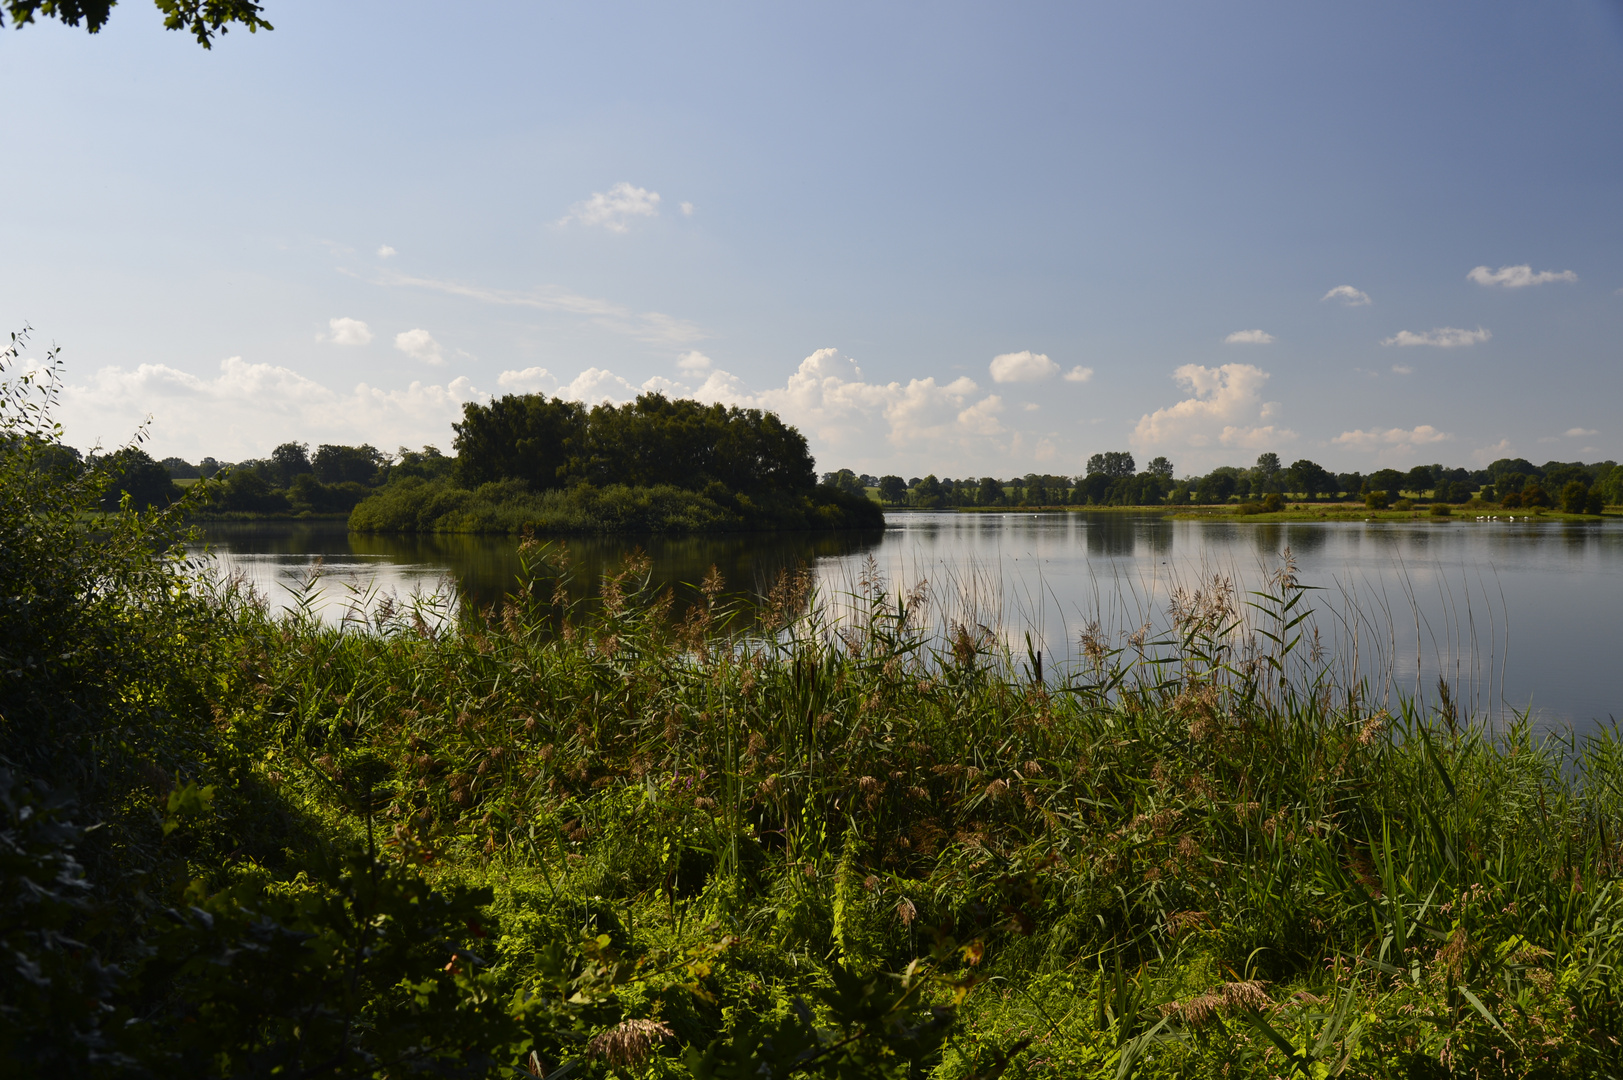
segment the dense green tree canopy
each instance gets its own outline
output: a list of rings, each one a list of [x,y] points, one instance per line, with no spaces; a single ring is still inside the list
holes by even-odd
[[[388,462],[388,457],[369,444],[354,446],[322,444],[318,448],[311,462],[316,479],[325,484],[348,482],[371,484]]]
[[[848,468],[825,473],[822,478],[822,482],[826,485],[846,493],[866,497],[866,485],[861,477]]]
[[[272,452],[268,465],[269,479],[277,486],[285,487],[290,485],[296,477],[312,472],[312,466],[308,453],[308,444],[290,441],[279,445]]]
[[[1378,470],[1368,477],[1367,485],[1370,490],[1386,492],[1394,497],[1404,485],[1406,480],[1406,475],[1390,468]]]
[[[1301,459],[1292,464],[1288,471],[1288,482],[1293,490],[1301,492],[1311,499],[1320,493],[1333,491],[1336,487],[1336,480],[1326,469],[1311,460]]]
[[[578,404],[538,395],[507,396],[485,405],[469,403],[455,428],[459,478],[469,486],[505,479],[520,479],[538,491],[584,483],[644,487],[664,485],[700,491],[717,482],[732,493],[807,493],[817,485],[814,464],[803,435],[773,414],[646,394],[624,406],[600,405],[588,411]]]
[[[622,483],[637,487],[664,484],[698,490],[718,481],[730,491],[753,494],[770,492],[805,493],[816,487],[814,463],[803,435],[771,413],[704,404],[688,399],[668,399],[660,394],[645,394],[625,406],[600,405],[591,410],[580,450],[570,461],[570,478],[600,485]]]
[[[453,424],[458,476],[469,487],[504,479],[520,479],[536,490],[546,490],[563,485],[569,455],[580,439],[587,415],[580,404],[534,394],[503,396],[486,405],[466,403],[462,422]]]
[[[1135,459],[1131,453],[1123,451],[1094,454],[1088,460],[1085,471],[1089,475],[1102,475],[1115,480],[1133,475],[1136,469]]]

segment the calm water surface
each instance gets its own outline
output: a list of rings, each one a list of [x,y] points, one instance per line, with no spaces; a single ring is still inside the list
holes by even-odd
[[[987,626],[1023,655],[1028,643],[1042,650],[1051,670],[1076,661],[1078,632],[1093,620],[1119,636],[1146,624],[1160,630],[1172,592],[1227,576],[1242,590],[1262,587],[1288,547],[1313,597],[1322,642],[1345,661],[1356,655],[1361,671],[1386,674],[1381,685],[1399,693],[1431,689],[1441,673],[1462,687],[1473,708],[1503,717],[1511,710],[1531,710],[1541,725],[1587,729],[1623,710],[1619,615],[1623,610],[1623,523],[1431,521],[1264,524],[1217,521],[1174,521],[1144,514],[890,514],[890,528],[873,535],[607,539],[572,539],[566,544],[584,588],[636,547],[648,552],[660,581],[692,585],[714,564],[734,591],[759,594],[783,569],[804,563],[815,569],[825,596],[837,604],[877,573],[893,591],[928,581],[928,615],[937,626],[954,620]],[[350,536],[340,522],[307,525],[209,526],[208,541],[223,567],[243,575],[274,603],[285,603],[320,559],[325,618],[339,617],[352,590],[407,595],[446,589],[484,603],[508,590],[519,567],[516,541],[507,538]]]

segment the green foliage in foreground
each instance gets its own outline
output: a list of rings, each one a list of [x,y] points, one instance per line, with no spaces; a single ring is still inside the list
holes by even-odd
[[[601,488],[586,484],[536,493],[519,480],[489,482],[469,491],[448,479],[402,478],[394,481],[359,504],[350,516],[350,529],[363,532],[541,534],[686,533],[774,530],[882,529],[884,513],[873,501],[823,485],[807,494],[766,493],[754,497],[733,493],[716,482],[700,493],[668,485],[635,488],[617,484]]]
[[[385,768],[383,821],[444,855],[447,877],[493,883],[497,907],[524,925],[604,927],[629,953],[693,947],[723,930],[735,937],[702,997],[623,993],[627,1007],[695,1048],[729,1031],[730,1018],[771,1015],[845,971],[873,976],[932,956],[971,990],[933,1072],[967,1076],[978,1055],[1012,1053],[1012,1075],[1330,1075],[1586,1075],[1617,1066],[1623,901],[1617,881],[1623,745],[1607,733],[1581,746],[1576,780],[1561,747],[1518,727],[1496,740],[1461,720],[1445,693],[1433,712],[1374,710],[1334,688],[1293,643],[1306,628],[1306,595],[1285,572],[1259,603],[1256,637],[1237,623],[1245,602],[1221,581],[1175,600],[1176,633],[1163,642],[1116,643],[1090,632],[1087,670],[1063,686],[1045,685],[967,628],[934,642],[917,629],[918,604],[869,590],[859,617],[836,634],[799,580],[784,580],[763,612],[771,637],[729,638],[725,609],[700,609],[676,621],[634,567],[608,585],[606,611],[590,618],[552,602],[563,593],[542,574],[507,605],[441,635],[396,617],[365,633],[262,623],[300,643],[247,659],[268,724],[245,724],[286,790],[317,792],[359,755]],[[970,942],[947,963],[937,942]]]
[[[1221,579],[1174,597],[1166,640],[1083,632],[1084,667],[1058,684],[975,626],[925,633],[926,592],[894,597],[870,574],[837,626],[804,577],[784,577],[745,636],[712,577],[708,604],[680,614],[635,564],[607,583],[595,614],[571,605],[541,547],[510,601],[445,626],[420,609],[379,609],[370,625],[322,626],[305,609],[283,618],[165,553],[169,516],[123,512],[86,534],[52,508],[100,496],[94,480],[69,493],[26,456],[54,433],[26,380],[0,395],[13,451],[0,457],[0,942],[0,1056],[13,1076],[1098,1076],[1595,1076],[1621,1071],[1623,745],[1611,731],[1569,748],[1520,727],[1493,738],[1460,717],[1443,686],[1434,709],[1386,711],[1334,682],[1313,657],[1307,597],[1286,566],[1263,596],[1240,597]]]

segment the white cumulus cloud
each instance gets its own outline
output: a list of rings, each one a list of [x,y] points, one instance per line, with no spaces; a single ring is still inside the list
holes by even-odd
[[[1572,270],[1534,272],[1529,264],[1504,266],[1495,271],[1484,265],[1477,266],[1468,272],[1468,279],[1485,287],[1519,288],[1553,282],[1575,282],[1579,279]]]
[[[389,258],[397,254],[396,249],[387,244],[383,244],[377,250],[377,257],[384,259]]]
[[[1182,365],[1173,373],[1176,380],[1191,396],[1143,416],[1135,427],[1131,442],[1146,449],[1180,446],[1200,448],[1215,447],[1264,448],[1293,440],[1298,436],[1288,428],[1258,423],[1277,411],[1277,403],[1263,402],[1262,390],[1270,375],[1254,365],[1234,363],[1211,368],[1195,364]]]
[[[374,335],[368,325],[363,321],[347,317],[337,317],[329,320],[329,335],[318,336],[318,340],[325,340],[342,345],[364,345],[370,342]]]
[[[273,446],[288,440],[356,444],[369,442],[377,446],[448,444],[451,423],[460,418],[462,403],[484,398],[465,377],[438,386],[413,381],[403,389],[384,389],[360,382],[347,392],[329,387],[288,368],[231,357],[221,362],[217,374],[200,376],[163,364],[143,364],[131,369],[107,366],[63,387],[62,415],[70,443],[87,447],[98,441],[107,446],[121,445],[149,415],[152,419],[149,448],[158,457],[173,453],[194,460],[207,454],[229,461],[267,455]]]
[[[1321,302],[1337,298],[1345,307],[1364,306],[1372,303],[1368,294],[1350,285],[1340,285],[1331,289],[1321,298]]]
[[[441,347],[425,329],[418,328],[402,332],[396,335],[394,344],[397,349],[424,363],[437,366],[445,363]]]
[[[990,363],[989,369],[994,381],[1000,383],[1041,381],[1059,372],[1059,366],[1046,355],[1028,350],[997,355]]]
[[[573,205],[567,214],[556,223],[561,226],[573,221],[588,226],[600,225],[611,232],[622,233],[627,232],[631,218],[646,216],[657,216],[660,197],[658,193],[634,186],[628,182],[619,182],[605,192],[594,193],[587,199]]]
[[[830,347],[808,355],[782,386],[751,393],[736,376],[715,369],[692,394],[700,400],[771,410],[804,431],[819,456],[833,455],[853,467],[890,470],[905,462],[939,470],[953,460],[979,460],[1008,451],[1007,430],[999,419],[1005,405],[998,395],[983,396],[975,381],[963,376],[942,384],[933,377],[883,383],[868,382],[856,362]]]
[[[707,371],[713,366],[710,358],[697,350],[691,350],[681,354],[677,361],[677,366],[682,372],[695,373]]]
[[[1565,436],[1569,438],[1582,438],[1596,435],[1599,431],[1579,427],[1575,427],[1565,431]]]
[[[498,385],[510,393],[553,393],[559,383],[545,367],[533,366],[519,370],[504,370],[498,376]]]
[[[570,400],[576,400],[588,404],[598,404],[606,401],[618,403],[634,399],[639,391],[637,387],[625,379],[609,371],[594,366],[582,371],[574,380],[558,389],[557,396]]]
[[[657,375],[638,385],[604,368],[589,367],[565,384],[547,369],[539,366],[501,372],[497,379],[498,386],[510,393],[550,395],[591,405],[605,403],[621,404],[631,401],[641,393],[656,392],[672,397],[691,397],[695,394],[688,386]]]
[[[1065,381],[1080,383],[1090,381],[1094,374],[1094,369],[1078,365],[1074,367],[1062,376]]]
[[[1418,346],[1429,346],[1441,348],[1465,347],[1486,341],[1492,337],[1491,332],[1480,327],[1474,330],[1451,327],[1443,327],[1420,333],[1404,330],[1391,337],[1382,340],[1382,345],[1403,347]]]
[[[931,378],[881,384],[868,382],[855,362],[831,348],[818,350],[805,359],[781,387],[752,390],[733,374],[711,367],[690,369],[692,374],[704,374],[704,381],[694,388],[656,375],[639,386],[612,372],[594,366],[555,390],[558,396],[593,404],[603,401],[628,402],[640,392],[661,392],[669,396],[773,411],[806,434],[820,458],[832,454],[847,466],[866,468],[900,467],[897,456],[912,457],[923,467],[940,468],[947,453],[967,450],[977,457],[1006,450],[1007,431],[999,419],[1005,405],[998,395],[982,396],[975,382],[964,376],[943,385]],[[497,383],[512,392],[549,392],[559,381],[543,368],[501,372]]]
[[[695,205],[691,202],[682,202],[680,205],[680,211],[685,216],[691,217],[695,211]]]
[[[1445,441],[1453,438],[1452,434],[1441,432],[1431,425],[1419,425],[1410,429],[1396,428],[1346,431],[1330,440],[1333,444],[1355,450],[1391,450],[1398,453],[1406,453],[1418,446]]]
[[[1229,334],[1224,339],[1225,343],[1234,344],[1271,344],[1275,339],[1273,335],[1260,329],[1239,330]]]

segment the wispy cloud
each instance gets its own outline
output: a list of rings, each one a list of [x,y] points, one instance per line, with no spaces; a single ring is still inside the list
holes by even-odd
[[[651,344],[681,346],[706,338],[708,334],[692,322],[656,312],[637,313],[625,306],[601,299],[583,296],[550,285],[526,292],[492,289],[457,282],[407,276],[385,271],[378,280],[380,284],[421,288],[492,304],[527,307],[539,310],[579,316],[605,329]]]
[[[1331,289],[1321,298],[1321,302],[1334,299],[1339,300],[1345,307],[1364,306],[1372,303],[1371,299],[1368,294],[1350,285],[1340,285]]]
[[[425,329],[418,328],[402,332],[396,335],[394,343],[396,348],[421,362],[432,365],[441,365],[445,363],[441,347]]]
[[[387,244],[383,244],[378,248],[376,253],[379,258],[386,259],[392,257],[397,254],[396,249]]]
[[[601,226],[611,232],[626,233],[631,218],[657,216],[660,197],[658,193],[621,181],[605,192],[594,193],[587,199],[577,203],[556,223],[561,226],[574,221],[587,226]]]
[[[346,345],[364,345],[370,342],[374,335],[368,325],[363,321],[347,317],[337,317],[329,320],[329,333],[325,335],[318,335],[318,340],[325,340],[335,344]]]
[[[1480,327],[1474,330],[1451,327],[1442,327],[1419,333],[1404,330],[1391,337],[1382,340],[1382,345],[1403,347],[1416,346],[1429,346],[1441,348],[1452,348],[1469,346],[1491,339],[1491,332]]]
[[[1598,434],[1597,430],[1575,427],[1568,430],[1564,433],[1567,438],[1583,438],[1593,436]]]
[[[1274,335],[1260,329],[1239,330],[1229,334],[1224,339],[1225,343],[1234,344],[1252,344],[1263,345],[1270,344],[1275,340]]]
[[[989,368],[993,380],[999,383],[1044,381],[1060,371],[1059,365],[1044,354],[1026,351],[996,355],[990,363]]]
[[[1390,370],[1395,374],[1407,376],[1413,374],[1414,368],[1404,364],[1393,364]]]
[[[689,217],[693,216],[695,209],[695,205],[691,202],[683,202],[679,204],[681,213],[685,216]]]
[[[1078,365],[1065,373],[1062,377],[1065,381],[1080,383],[1090,381],[1094,374],[1094,369]]]
[[[1480,285],[1488,287],[1519,288],[1553,282],[1577,282],[1578,276],[1572,270],[1534,272],[1529,265],[1502,266],[1496,271],[1483,264],[1468,271],[1468,279]]]

